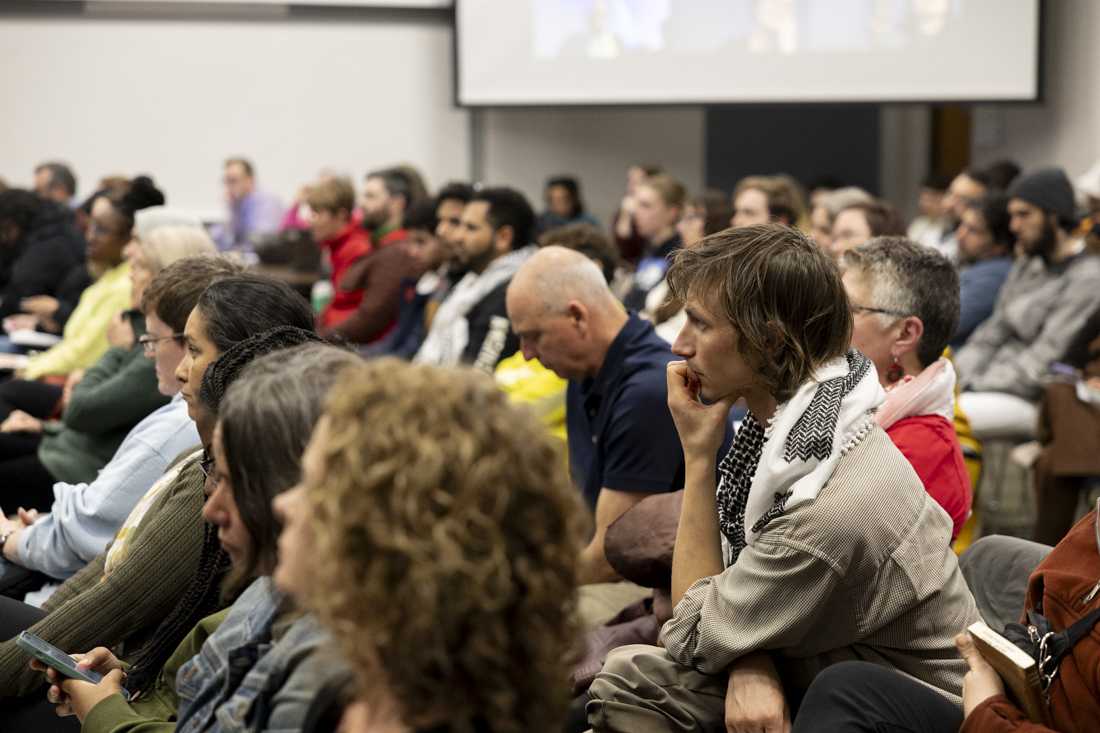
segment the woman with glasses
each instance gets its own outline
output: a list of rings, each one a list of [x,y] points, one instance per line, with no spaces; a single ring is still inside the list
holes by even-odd
[[[839,261],[853,316],[852,346],[865,354],[875,365],[880,383],[886,392],[886,399],[876,414],[876,420],[915,469],[927,491],[952,516],[955,539],[970,513],[972,495],[970,482],[953,424],[956,376],[950,361],[940,356],[957,327],[959,316],[959,279],[954,267],[941,254],[903,238],[881,237],[846,252]]]
[[[58,481],[75,484],[91,482],[114,455],[131,428],[169,400],[170,393],[160,392],[153,359],[156,338],[145,333],[145,318],[140,308],[143,293],[155,275],[172,263],[187,257],[215,254],[214,244],[200,227],[164,226],[147,231],[140,242],[130,243],[131,275],[130,310],[123,312],[111,326],[129,332],[129,343],[115,344],[89,369],[70,373],[64,387],[26,380],[12,380],[0,386],[0,501],[5,508],[47,508],[52,501],[52,485]],[[47,418],[60,410],[60,421],[47,422]],[[134,344],[134,335],[145,344]]]

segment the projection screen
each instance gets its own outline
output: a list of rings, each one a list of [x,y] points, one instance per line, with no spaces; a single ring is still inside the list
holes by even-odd
[[[457,101],[469,106],[802,102],[1028,101],[1038,99],[1040,0],[456,0]]]

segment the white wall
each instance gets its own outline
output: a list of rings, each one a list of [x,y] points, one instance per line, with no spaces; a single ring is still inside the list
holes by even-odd
[[[366,170],[402,160],[422,167],[432,185],[469,174],[469,114],[452,107],[450,28],[444,17],[373,14],[370,21],[348,14],[335,17],[260,17],[112,16],[6,16],[0,22],[0,175],[11,184],[28,184],[35,164],[47,158],[67,159],[75,168],[85,195],[104,174],[150,172],[167,193],[170,205],[201,213],[220,210],[222,159],[229,155],[246,155],[256,162],[261,185],[287,198],[325,166],[345,170],[360,181]]]
[[[483,114],[484,149],[480,163],[483,179],[490,183],[506,182],[523,190],[541,211],[543,186],[547,176],[568,173],[579,177],[590,212],[606,224],[618,205],[624,192],[626,169],[634,163],[658,163],[683,182],[691,192],[700,192],[704,183],[705,122],[703,109],[698,107],[679,108],[588,108],[487,110]]]
[[[1100,157],[1100,47],[1095,37],[1100,25],[1100,4],[1094,0],[1052,0],[1045,3],[1046,20],[1044,58],[1044,102],[1040,105],[1011,105],[980,107],[975,110],[972,144],[975,163],[981,164],[1005,157],[1014,158],[1026,169],[1042,165],[1061,165],[1073,177],[1082,173]]]

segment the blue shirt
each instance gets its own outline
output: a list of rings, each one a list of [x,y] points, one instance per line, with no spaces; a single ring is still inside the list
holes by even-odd
[[[1013,265],[1011,257],[998,257],[976,262],[962,269],[960,273],[960,318],[957,330],[949,344],[955,352],[964,344],[974,330],[992,314],[1000,291]]]
[[[199,446],[200,440],[194,423],[188,415],[186,404],[178,393],[169,403],[153,412],[134,427],[120,445],[114,456],[91,483],[71,484],[57,481],[53,488],[55,498],[49,514],[45,514],[23,532],[18,541],[19,564],[58,579],[65,579],[82,568],[106,548],[134,507],[181,453]]]
[[[665,341],[658,336],[650,323],[632,314],[609,348],[602,367],[596,376],[582,382],[570,381],[566,396],[566,418],[571,475],[589,506],[594,507],[601,488],[625,492],[652,493],[675,491],[683,487],[684,464],[680,440],[667,405],[666,364],[676,358]]]

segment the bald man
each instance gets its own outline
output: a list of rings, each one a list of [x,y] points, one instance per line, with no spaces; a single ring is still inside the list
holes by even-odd
[[[604,555],[604,536],[609,525],[629,508],[651,494],[682,489],[684,469],[680,443],[667,406],[666,364],[675,358],[666,342],[657,335],[650,323],[628,314],[611,292],[599,267],[582,253],[553,245],[539,250],[519,269],[508,288],[506,301],[509,318],[525,358],[536,359],[567,381],[566,416],[571,476],[595,515],[595,530],[590,543],[581,554],[578,575],[580,584],[605,583],[620,580]]]

